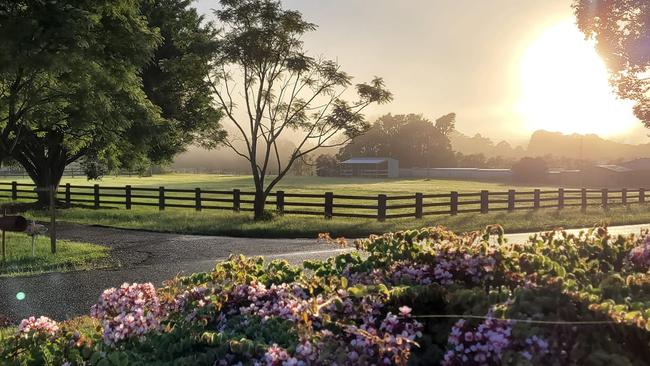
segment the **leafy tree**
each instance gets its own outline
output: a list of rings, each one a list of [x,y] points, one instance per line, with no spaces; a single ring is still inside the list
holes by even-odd
[[[587,37],[596,40],[596,48],[610,72],[610,82],[616,89],[620,97],[635,101],[634,111],[636,116],[650,128],[650,71],[650,11],[650,3],[646,0],[574,0],[573,6],[576,14],[578,26]]]
[[[339,162],[334,156],[326,154],[322,154],[317,157],[316,162],[316,171],[318,176],[333,176],[337,175],[338,171],[338,166]]]
[[[544,182],[548,177],[548,167],[546,161],[540,157],[533,158],[529,157],[524,157],[517,162],[512,166],[513,178],[518,181],[535,183]]]
[[[220,106],[238,134],[224,143],[249,162],[256,192],[254,210],[256,219],[263,218],[266,198],[273,188],[290,170],[295,161],[321,147],[341,146],[350,139],[363,133],[368,126],[361,112],[372,103],[385,103],[392,99],[391,93],[385,89],[382,78],[376,78],[369,83],[356,85],[358,101],[348,102],[342,98],[351,83],[351,77],[334,61],[312,58],[304,52],[301,39],[304,34],[317,29],[315,25],[304,20],[300,12],[283,9],[278,0],[220,0],[221,8],[215,13],[225,28],[219,37],[220,49],[211,78],[214,94]],[[285,164],[276,152],[278,139],[293,130],[295,134],[294,142],[296,146]],[[277,167],[271,178],[270,164],[274,160]],[[238,147],[233,142],[237,139],[243,141],[244,148]]]
[[[39,188],[58,184],[65,168],[71,162],[81,160],[91,178],[96,178],[106,171],[120,167],[135,168],[167,161],[193,138],[192,131],[199,130],[209,121],[215,126],[219,115],[210,105],[209,94],[204,81],[213,31],[200,25],[201,19],[193,9],[186,9],[187,1],[148,1],[141,3],[125,0],[96,0],[90,1],[25,2],[19,6],[6,8],[6,18],[2,18],[0,27],[18,27],[14,22],[24,23],[23,33],[3,34],[12,41],[5,51],[9,61],[31,41],[43,49],[53,47],[55,53],[62,52],[67,56],[57,60],[59,69],[46,68],[36,60],[30,66],[48,83],[35,91],[45,93],[44,100],[52,101],[34,106],[29,114],[25,114],[18,129],[7,134],[14,149],[7,153],[22,165]],[[84,45],[72,53],[65,51],[68,42],[62,42],[57,35],[60,31],[68,32],[72,43],[76,42]],[[48,199],[44,193],[39,193],[39,202],[44,203]],[[9,74],[14,70],[8,64],[0,64]],[[222,136],[216,127],[208,129],[218,137]]]
[[[455,166],[455,158],[447,133],[453,130],[455,114],[451,113],[438,119],[436,125],[421,115],[412,114],[404,115],[396,115],[388,114],[379,118],[366,133],[352,140],[350,144],[341,149],[339,154],[342,160],[355,156],[379,156],[390,157],[400,160],[400,167],[444,167]]]

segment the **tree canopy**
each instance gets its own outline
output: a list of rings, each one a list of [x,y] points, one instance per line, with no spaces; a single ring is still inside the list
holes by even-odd
[[[300,12],[283,9],[279,0],[220,0],[221,8],[215,13],[224,27],[219,36],[220,54],[215,58],[213,71],[210,77],[216,99],[237,133],[224,143],[249,162],[256,190],[255,203],[255,218],[263,217],[265,199],[272,189],[287,173],[297,160],[321,147],[339,146],[365,131],[369,127],[361,112],[370,104],[389,102],[393,97],[385,88],[383,80],[377,77],[370,82],[355,85],[357,99],[351,102],[345,99],[346,92],[352,85],[351,77],[334,61],[308,56],[303,49],[302,35],[316,29],[315,25],[304,20]],[[279,138],[292,132],[296,146],[285,163],[276,151]],[[278,170],[271,172],[269,168],[273,161]],[[240,142],[243,147],[238,146],[235,141]]]
[[[451,113],[437,119],[435,124],[419,114],[397,115],[387,114],[377,119],[366,133],[353,139],[349,144],[341,149],[339,154],[342,160],[356,156],[373,156],[390,157],[400,160],[400,166],[407,168],[414,167],[452,167],[456,164],[449,137],[449,133],[454,130],[455,114]]]
[[[646,0],[575,0],[573,4],[577,19],[577,24],[586,37],[596,40],[596,49],[604,61],[610,73],[610,82],[615,88],[620,97],[635,101],[634,111],[636,116],[650,129],[650,3]]]
[[[2,154],[19,162],[38,186],[57,185],[66,165],[81,159],[96,167],[98,162],[110,168],[142,166],[151,162],[165,162],[192,140],[194,130],[208,129],[219,137],[223,136],[218,127],[218,112],[212,107],[204,80],[212,49],[212,28],[201,26],[201,19],[193,9],[187,9],[188,1],[176,0],[149,0],[141,2],[126,0],[18,1],[0,5],[0,88],[3,103],[0,108]],[[89,173],[96,174],[103,170],[89,169]]]

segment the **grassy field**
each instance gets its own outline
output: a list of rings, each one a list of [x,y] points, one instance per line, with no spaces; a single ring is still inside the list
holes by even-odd
[[[419,193],[429,194],[440,193],[447,193],[451,191],[466,192],[477,192],[481,190],[505,191],[511,188],[531,188],[531,186],[514,185],[499,183],[454,180],[418,179],[384,179],[362,178],[320,177],[300,177],[288,176],[280,182],[275,189],[293,193],[322,193],[328,191],[343,194],[376,195],[380,193],[390,194]],[[192,189],[197,188],[215,190],[230,190],[237,188],[243,191],[253,191],[253,182],[251,176],[238,176],[203,174],[166,174],[149,177],[130,177],[126,176],[112,177],[105,177],[99,181],[89,181],[84,178],[73,178],[65,177],[60,184],[87,185],[99,184],[103,186],[120,186],[131,185],[135,187],[157,187],[162,186],[175,189]],[[10,181],[14,180],[24,183],[31,183],[30,179],[13,179],[5,178],[0,181]],[[536,186],[533,188],[546,188]]]
[[[497,212],[485,214],[466,213],[455,216],[443,215],[428,216],[423,219],[392,219],[382,222],[370,219],[335,218],[327,221],[321,216],[286,215],[262,222],[253,221],[250,213],[236,213],[226,210],[205,210],[198,212],[185,208],[168,208],[163,212],[154,207],[136,206],[131,210],[125,210],[120,202],[115,208],[104,208],[97,210],[77,207],[58,211],[59,220],[86,224],[179,233],[260,237],[315,237],[322,232],[328,232],[334,236],[358,237],[370,234],[441,224],[457,231],[475,230],[487,224],[500,223],[510,232],[520,232],[552,229],[558,227],[572,228],[590,226],[598,223],[617,224],[650,223],[650,206],[612,206],[610,210],[604,210],[597,206],[590,207],[584,214],[578,208],[527,210],[512,212]],[[531,186],[516,186],[498,183],[448,180],[412,179],[379,179],[304,177],[287,177],[277,188],[294,193],[321,193],[332,190],[336,194],[377,196],[380,192],[390,195],[409,194],[420,192],[426,194],[447,193],[451,191],[466,192],[477,192],[483,189],[500,192],[510,189],[531,190]],[[174,189],[186,189],[198,187],[213,190],[252,190],[252,180],[246,176],[225,176],[202,174],[170,174],[143,178],[133,177],[107,177],[98,183],[102,186],[121,186],[129,184],[135,187],[154,187],[163,186]],[[63,180],[63,182],[75,185],[95,184],[80,178]],[[41,220],[46,220],[46,212],[29,212],[28,216]],[[157,199],[153,191],[150,201],[155,203]],[[533,187],[545,189],[552,187]]]
[[[112,264],[109,255],[109,249],[98,245],[61,240],[57,241],[57,252],[54,256],[50,251],[50,241],[48,237],[38,237],[36,244],[35,258],[31,256],[31,238],[23,234],[7,233],[7,259],[5,263],[0,260],[0,277],[11,277],[51,272],[61,272],[75,270],[84,270],[107,267]]]
[[[570,228],[589,227],[599,223],[613,225],[650,223],[650,206],[631,205],[627,207],[618,206],[606,211],[596,207],[590,207],[584,215],[578,208],[554,209],[542,209],[535,211],[500,212],[484,214],[460,214],[456,216],[441,215],[419,219],[396,219],[380,222],[370,219],[359,219],[337,218],[326,220],[320,217],[289,215],[275,218],[269,221],[257,222],[253,221],[250,214],[224,211],[207,211],[197,212],[181,209],[170,209],[162,212],[149,208],[140,208],[132,210],[112,209],[93,210],[76,208],[58,211],[59,220],[92,225],[102,225],[122,228],[193,234],[238,236],[245,237],[314,238],[320,233],[327,232],[334,236],[359,237],[393,231],[437,225],[443,225],[457,232],[477,230],[489,224],[499,223],[505,227],[507,232],[523,232],[553,229],[559,227]],[[31,212],[27,214],[43,221],[47,218],[44,212]]]

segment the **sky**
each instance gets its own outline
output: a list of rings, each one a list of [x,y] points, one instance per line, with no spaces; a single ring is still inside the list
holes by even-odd
[[[421,113],[432,120],[451,111],[457,113],[457,130],[470,135],[479,133],[497,140],[505,139],[515,144],[523,143],[535,129],[544,129],[569,133],[594,133],[620,141],[636,143],[650,142],[647,132],[632,114],[630,102],[617,100],[607,83],[607,72],[590,44],[576,28],[569,0],[283,0],[284,7],[301,11],[306,19],[318,25],[318,30],[305,36],[305,47],[310,54],[337,60],[356,82],[369,81],[374,75],[383,77],[395,98],[390,104],[374,107],[365,112],[369,121],[385,113]],[[209,17],[218,5],[217,0],[200,0],[194,5]]]

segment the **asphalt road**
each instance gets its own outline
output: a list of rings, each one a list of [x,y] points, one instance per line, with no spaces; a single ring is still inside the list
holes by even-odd
[[[249,256],[262,255],[269,259],[281,258],[297,265],[306,259],[323,259],[351,249],[341,249],[331,244],[319,243],[314,239],[260,239],[156,233],[77,225],[65,224],[57,228],[59,238],[101,244],[112,248],[112,255],[121,262],[121,266],[113,269],[46,274],[33,276],[0,279],[0,314],[14,321],[33,315],[44,315],[59,320],[87,313],[104,289],[120,285],[125,282],[151,282],[158,285],[180,273],[188,274],[212,269],[217,261],[224,260],[231,254],[243,254]],[[614,234],[638,233],[644,225],[610,227],[610,232]],[[522,241],[527,239],[530,233],[506,235],[509,241]],[[22,300],[16,299],[17,292],[23,292],[26,297]]]

